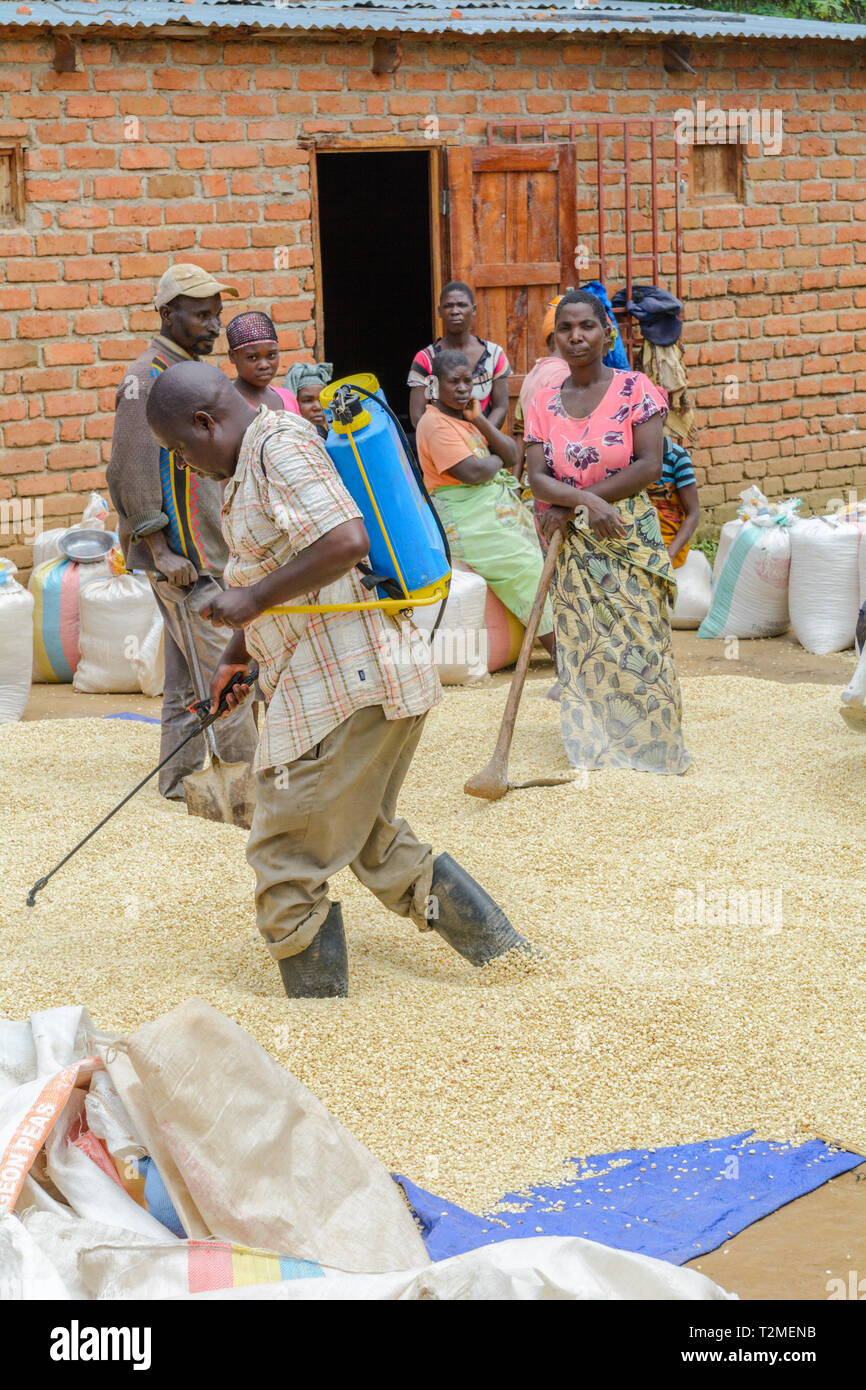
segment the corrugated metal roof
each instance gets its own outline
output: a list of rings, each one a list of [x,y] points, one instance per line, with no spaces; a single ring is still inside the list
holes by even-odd
[[[225,0],[120,0],[117,4],[101,0],[0,0],[0,25],[59,27],[64,30],[109,26],[154,29],[166,26],[305,31],[365,31],[385,33],[448,33],[470,35],[517,32],[634,35],[662,37],[866,40],[866,25],[839,24],[713,11],[671,4],[631,3],[627,0],[543,0],[539,2],[511,0],[406,0],[400,5],[357,0]]]

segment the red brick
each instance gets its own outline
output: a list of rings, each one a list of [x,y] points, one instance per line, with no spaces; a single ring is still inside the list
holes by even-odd
[[[57,97],[34,95],[13,95],[8,98],[7,105],[7,110],[10,117],[41,120],[48,120],[53,117],[59,117],[62,112],[61,102]]]
[[[67,487],[66,479],[50,475],[43,475],[37,477],[21,479],[17,485],[18,496],[43,496],[65,492]]]
[[[35,150],[28,150],[24,151],[24,167],[27,174],[33,173],[60,172],[60,150]],[[68,150],[64,153],[68,156]]]
[[[94,77],[94,87],[96,91],[144,91],[147,86],[147,75],[144,71],[110,69],[97,72]]]
[[[110,388],[114,391],[122,379],[124,370],[121,364],[87,367],[82,367],[78,375],[78,384],[80,388],[85,390],[102,388]],[[151,310],[152,316],[147,336],[158,330],[155,316]]]
[[[91,228],[108,226],[110,220],[108,212],[101,208],[78,208],[62,210],[58,212],[58,225],[62,226]]]
[[[55,262],[40,260],[10,259],[5,262],[4,271],[6,279],[12,282],[57,281],[60,275],[60,266]]]
[[[343,76],[337,72],[330,72],[325,69],[316,69],[311,71],[299,71],[297,75],[297,89],[302,92],[324,92],[328,91],[337,92],[343,89]]]
[[[99,460],[98,447],[92,444],[79,443],[72,445],[59,445],[49,450],[47,458],[47,465],[50,470],[66,470],[78,467],[93,466],[97,464]]]
[[[228,177],[223,174],[208,174],[201,177],[201,194],[209,198],[221,198],[227,196],[229,190]],[[240,193],[244,191],[241,175],[235,175],[233,182],[233,190]],[[259,192],[258,177],[253,177],[250,192]]]
[[[17,331],[19,336],[24,339],[57,337],[67,333],[68,323],[67,315],[57,314],[37,314],[35,315],[23,315],[18,319]]]
[[[26,178],[26,194],[28,201],[35,202],[43,201],[54,202],[74,201],[81,198],[81,182],[72,178],[42,179]]]
[[[7,424],[3,431],[3,437],[4,445],[9,448],[49,443],[53,443],[56,437],[56,426],[50,422],[43,419],[37,419],[18,424]]]
[[[210,162],[212,168],[229,168],[258,167],[260,157],[258,149],[249,145],[228,145],[217,148],[212,152]]]
[[[171,252],[185,249],[195,246],[198,241],[197,233],[192,229],[172,228],[156,228],[146,233],[148,250],[155,253]]]
[[[176,151],[176,162],[179,169],[199,169],[204,168],[207,162],[205,151],[197,147],[181,148]]]
[[[72,415],[88,415],[96,408],[96,398],[92,393],[78,392],[56,395],[50,394],[45,398],[44,407],[46,416],[50,417]]]
[[[0,232],[0,253],[3,257],[26,255],[33,249],[31,237],[23,233],[13,232]]]
[[[169,103],[165,98],[160,96],[129,94],[123,93],[118,99],[118,109],[122,116],[158,116],[167,114],[169,110]]]
[[[168,168],[171,163],[171,155],[169,151],[156,145],[131,145],[120,150],[119,168],[128,169],[143,169]]]
[[[137,279],[151,276],[158,279],[165,269],[165,260],[164,256],[153,254],[141,254],[137,255],[121,254],[118,259],[119,275],[121,279]]]
[[[113,279],[115,275],[114,268],[110,260],[104,257],[89,256],[66,260],[64,264],[64,276],[69,281],[84,280],[88,281]]]
[[[40,472],[44,468],[45,457],[43,449],[26,451],[22,450],[7,454],[0,454],[0,474],[9,475],[19,475]]]
[[[118,311],[113,311],[106,309],[95,309],[76,314],[74,322],[74,331],[78,334],[89,336],[110,333],[121,332],[124,327],[123,315]]]
[[[166,204],[164,214],[166,224],[190,223],[195,226],[207,222],[214,222],[216,209],[212,203],[188,203],[184,202],[176,205],[171,203]],[[232,220],[232,214],[228,212],[224,220]]]
[[[121,283],[107,284],[104,288],[102,298],[104,305],[121,306],[127,306],[133,304],[148,303],[152,304],[154,296],[154,287],[151,281],[137,283]]]
[[[43,350],[43,355],[46,366],[65,364],[89,364],[95,360],[95,349],[92,345],[75,340],[68,342],[46,344]]]
[[[149,120],[145,127],[145,138],[150,142],[159,142],[171,145],[176,147],[190,138],[190,126],[188,121],[156,120]]]
[[[98,169],[112,169],[116,167],[116,152],[109,148],[98,149],[91,146],[87,146],[80,148],[72,147],[66,150],[65,157],[67,168]]]
[[[95,96],[91,94],[85,95],[70,95],[66,100],[66,113],[68,117],[84,117],[91,121],[97,119],[111,117],[116,114],[116,99],[109,96]]]
[[[191,175],[171,174],[164,174],[151,176],[147,182],[147,198],[156,200],[191,197],[195,191],[195,180]]]
[[[241,142],[244,138],[244,127],[240,122],[224,121],[196,121],[193,126],[194,138],[200,142],[227,142],[234,143]]]
[[[47,122],[39,126],[40,139],[52,144],[68,144],[86,140],[88,132],[87,124],[83,122],[70,122]]]
[[[77,471],[70,474],[69,483],[72,490],[79,491],[104,488],[106,484],[106,475],[104,469],[93,469],[85,471]]]
[[[142,183],[140,179],[135,177],[96,177],[93,181],[94,186],[93,195],[96,199],[115,200],[135,199],[141,197],[142,191]]]

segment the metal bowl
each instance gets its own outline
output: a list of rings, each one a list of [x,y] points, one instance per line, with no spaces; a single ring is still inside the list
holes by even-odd
[[[69,559],[82,563],[98,561],[105,558],[116,541],[112,533],[94,529],[71,529],[58,539],[57,545],[61,553]]]

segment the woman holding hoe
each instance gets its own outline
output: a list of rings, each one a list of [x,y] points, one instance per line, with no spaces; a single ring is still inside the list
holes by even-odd
[[[556,567],[552,589],[559,667],[562,736],[572,766],[584,768],[628,768],[666,774],[683,773],[691,763],[681,735],[681,692],[674,668],[668,608],[677,592],[673,570],[646,488],[661,477],[663,421],[668,409],[663,392],[642,373],[603,366],[611,331],[602,303],[588,291],[567,292],[556,308],[555,347],[570,368],[564,383],[535,393],[526,420],[526,459],[532,494],[547,508],[540,524],[549,540],[560,529],[566,537]]]

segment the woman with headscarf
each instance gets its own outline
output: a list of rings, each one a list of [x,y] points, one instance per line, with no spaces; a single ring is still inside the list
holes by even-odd
[[[319,397],[321,390],[332,380],[333,368],[332,363],[310,363],[303,362],[293,364],[285,376],[284,387],[296,396],[300,414],[312,423],[322,439],[326,438],[328,432],[323,409]]]
[[[226,333],[229,349],[229,358],[238,373],[234,386],[253,408],[263,405],[276,412],[287,411],[300,414],[296,397],[291,391],[269,385],[279,369],[279,350],[275,325],[265,313],[250,311],[237,316],[227,325]]]
[[[673,569],[646,489],[661,477],[663,425],[668,406],[663,392],[641,372],[617,370],[602,364],[613,333],[602,302],[588,291],[567,292],[556,308],[556,344],[570,371],[563,385],[535,392],[526,423],[527,463],[533,494],[546,508],[541,525],[549,539],[560,529],[566,537],[558,558],[552,590],[561,701],[561,733],[571,765],[584,769],[627,768],[665,774],[684,773],[691,763],[681,732],[681,692],[674,667],[669,615],[677,589]]]

